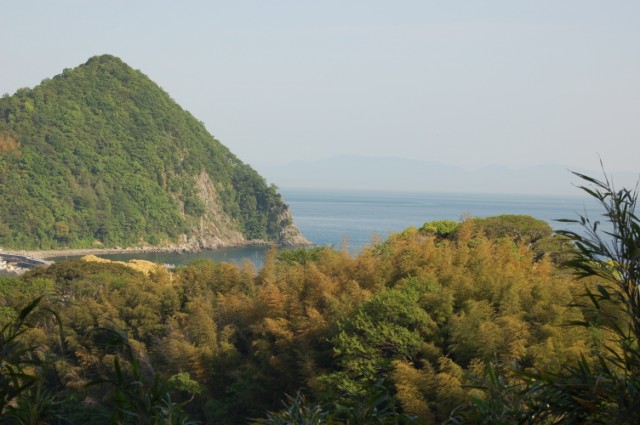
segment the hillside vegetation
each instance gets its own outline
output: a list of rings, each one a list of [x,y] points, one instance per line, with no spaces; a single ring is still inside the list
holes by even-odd
[[[547,247],[562,247],[566,240],[551,236],[546,223],[521,215],[453,222],[433,222],[392,235],[385,242],[367,248],[356,257],[325,247],[269,253],[263,269],[256,273],[248,262],[244,267],[202,260],[172,271],[146,263],[122,264],[75,260],[35,270],[18,279],[0,279],[1,322],[15,327],[21,319],[31,327],[12,342],[14,357],[7,356],[5,374],[22,364],[34,381],[17,380],[29,384],[4,412],[19,417],[27,411],[51,423],[180,423],[187,416],[202,423],[240,424],[258,420],[263,423],[353,424],[388,423],[513,423],[532,406],[497,384],[522,386],[522,379],[513,369],[561,372],[566,365],[596,364],[611,336],[604,329],[576,327],[567,332],[566,324],[591,320],[591,309],[574,306],[584,288],[570,273],[559,269]],[[472,400],[491,401],[492,418],[508,418],[503,422],[481,420],[488,416]],[[41,295],[40,303],[26,314],[20,310]],[[512,397],[514,412],[500,410],[510,406],[499,397]],[[39,358],[37,370],[27,361]]]
[[[191,249],[210,248],[259,240],[285,244],[305,242],[293,224],[287,207],[274,186],[270,186],[249,166],[243,163],[207,132],[203,125],[179,106],[161,89],[141,72],[132,69],[116,57],[105,55],[91,58],[87,63],[44,81],[33,89],[20,89],[12,96],[5,96],[0,101],[0,246],[25,249],[43,249],[65,247],[176,245]]]

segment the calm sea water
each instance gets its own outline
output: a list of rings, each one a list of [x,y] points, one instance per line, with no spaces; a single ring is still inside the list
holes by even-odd
[[[562,218],[576,218],[578,213],[584,213],[585,207],[590,216],[595,216],[598,212],[594,204],[585,198],[540,196],[429,193],[401,192],[346,191],[283,189],[282,193],[292,212],[296,223],[306,237],[317,244],[339,246],[346,237],[350,250],[357,251],[370,242],[375,234],[384,239],[389,233],[398,232],[410,226],[420,226],[425,222],[435,220],[458,220],[467,215],[478,217],[485,217],[506,214],[526,214],[549,222],[551,226],[557,229],[561,227],[555,220]]]
[[[465,215],[484,217],[505,214],[527,214],[546,221],[555,229],[566,228],[566,224],[554,222],[560,218],[575,218],[586,211],[590,217],[595,217],[600,213],[596,206],[589,198],[545,196],[460,194],[400,192],[314,190],[308,189],[280,189],[292,212],[296,225],[309,240],[318,245],[326,245],[342,248],[345,243],[350,252],[355,253],[376,239],[383,239],[391,233],[400,231],[410,226],[420,227],[424,222],[434,220],[458,220]],[[203,258],[240,263],[246,259],[261,267],[267,247],[250,247],[246,248],[233,248],[193,253],[179,253],[122,254],[103,256],[110,259],[127,261],[133,258],[178,265],[187,263]]]

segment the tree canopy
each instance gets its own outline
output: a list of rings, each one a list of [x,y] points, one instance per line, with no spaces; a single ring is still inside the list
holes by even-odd
[[[315,417],[323,423],[442,423],[468,410],[472,397],[486,398],[491,393],[476,384],[493,373],[511,377],[514,363],[527,370],[560,371],[564,364],[578,365],[583,358],[593,362],[602,349],[601,334],[583,328],[567,333],[562,326],[569,322],[586,320],[591,310],[568,307],[578,298],[582,287],[571,275],[559,269],[548,255],[538,256],[527,241],[509,236],[490,237],[468,220],[470,228],[446,239],[414,228],[390,236],[385,242],[368,247],[357,256],[325,247],[268,254],[262,270],[202,260],[172,271],[149,263],[116,264],[92,259],[70,261],[31,271],[20,278],[0,279],[1,321],[10,324],[19,319],[22,308],[43,295],[37,309],[27,317],[29,328],[18,338],[47,360],[38,374],[28,374],[35,383],[13,398],[5,411],[42,405],[48,394],[57,394],[61,402],[40,415],[79,416],[86,423],[105,423],[130,410],[146,416],[166,402],[195,421],[235,425],[261,419],[261,423],[276,423],[283,418]],[[33,355],[18,351],[19,357],[8,364],[13,370],[34,360]],[[130,382],[144,382],[148,393],[131,386]],[[48,391],[38,393],[36,383]],[[151,400],[139,405],[139,398]],[[99,381],[100,386],[86,384]]]
[[[178,105],[160,88],[142,73],[131,68],[116,57],[104,55],[94,57],[84,64],[44,81],[33,89],[20,89],[13,95],[0,98],[0,246],[18,248],[90,247],[99,244],[108,247],[147,244],[154,245],[175,243],[179,241],[206,244],[209,239],[282,241],[291,222],[287,207],[275,188],[210,135],[202,124]]]

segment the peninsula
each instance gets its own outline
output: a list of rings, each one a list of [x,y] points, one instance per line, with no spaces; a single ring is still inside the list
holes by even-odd
[[[189,251],[234,246],[273,244],[282,245],[309,245],[296,227],[287,206],[274,185],[270,185],[253,169],[239,159],[209,133],[203,125],[143,73],[133,69],[114,56],[103,55],[91,58],[85,64],[69,69],[31,89],[25,88],[0,100],[0,248],[10,252],[79,249],[94,253],[102,250]]]

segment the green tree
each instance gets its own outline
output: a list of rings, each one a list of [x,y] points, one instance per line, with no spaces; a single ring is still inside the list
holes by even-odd
[[[437,351],[431,344],[427,343],[435,333],[436,325],[427,312],[420,307],[418,301],[429,282],[412,281],[401,287],[385,290],[369,301],[363,304],[349,317],[339,325],[340,332],[332,339],[334,353],[339,370],[321,379],[329,389],[324,395],[329,399],[339,397],[345,405],[355,407],[371,396],[376,389],[380,378],[390,384],[395,361],[417,362]]]
[[[420,232],[429,234],[431,233],[441,238],[448,238],[455,231],[459,224],[459,223],[454,221],[448,220],[437,220],[424,223],[424,224],[419,230]]]
[[[541,238],[552,236],[552,229],[550,225],[544,221],[525,215],[514,215],[509,214],[490,217],[472,219],[477,230],[483,233],[489,238],[510,237],[518,241],[525,240],[533,244]]]

